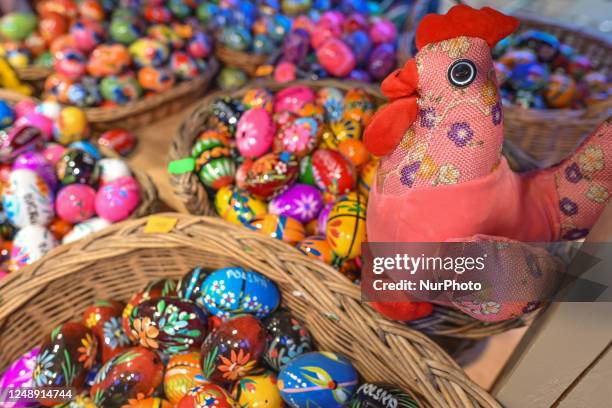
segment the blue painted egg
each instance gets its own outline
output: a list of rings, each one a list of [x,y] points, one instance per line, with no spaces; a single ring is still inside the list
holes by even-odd
[[[547,84],[549,76],[549,72],[547,67],[538,63],[528,63],[526,64],[520,64],[513,69],[510,74],[510,82],[516,90],[536,91],[543,88]]]
[[[324,87],[317,92],[317,103],[323,106],[325,110],[326,118],[329,122],[339,121],[343,117],[345,105],[344,104],[344,95],[338,88],[330,87]]]
[[[254,37],[253,42],[253,52],[258,55],[266,55],[270,54],[274,51],[275,45],[271,38],[268,36],[263,34],[259,34]]]
[[[358,383],[358,374],[348,359],[340,355],[329,352],[310,352],[297,357],[286,365],[279,373],[277,384],[283,399],[289,406],[299,408],[340,408],[347,402],[352,395]]]
[[[251,34],[248,29],[242,26],[231,26],[223,29],[221,36],[221,41],[223,45],[233,50],[238,51],[246,51],[250,47],[252,40]]]
[[[12,124],[15,118],[15,115],[11,107],[4,100],[0,100],[0,129],[4,129]]]
[[[196,303],[204,307],[212,314],[218,317],[226,319],[234,315],[248,313],[260,318],[266,317],[276,309],[280,302],[280,293],[275,283],[263,275],[257,272],[246,270],[240,267],[230,267],[216,270],[206,277],[202,285],[201,294]]]

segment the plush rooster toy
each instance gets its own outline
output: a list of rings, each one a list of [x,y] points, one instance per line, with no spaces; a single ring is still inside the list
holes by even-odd
[[[368,205],[367,224],[368,240],[372,242],[448,242],[452,241],[537,242],[580,239],[586,235],[608,203],[612,186],[612,127],[610,117],[582,144],[572,156],[554,167],[525,174],[514,174],[501,154],[503,138],[503,110],[491,53],[496,43],[516,30],[519,21],[490,8],[476,9],[458,4],[445,15],[430,14],[424,17],[416,32],[417,56],[384,79],[381,89],[391,102],[375,115],[365,132],[365,143],[370,152],[381,157]],[[527,262],[517,260],[491,270],[499,290],[520,291],[524,299],[535,299],[546,280],[546,273],[529,274]],[[452,299],[448,302],[480,320],[497,321],[518,316],[532,309],[533,302],[491,302],[455,303]],[[374,303],[381,313],[397,320],[408,320],[427,313],[427,303]],[[539,272],[546,271],[546,265],[541,265]]]

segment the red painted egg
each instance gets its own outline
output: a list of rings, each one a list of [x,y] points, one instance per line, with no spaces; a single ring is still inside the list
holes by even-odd
[[[247,173],[245,184],[247,190],[258,197],[267,198],[279,192],[286,186],[292,183],[297,177],[299,168],[299,164],[294,155],[287,152],[283,152],[279,154],[273,153],[267,154],[261,157],[254,162]]]
[[[338,77],[345,77],[356,67],[356,61],[354,53],[351,50],[343,41],[335,38],[330,38],[315,51],[320,64],[332,75]]]
[[[355,173],[352,164],[338,152],[330,149],[317,149],[312,156],[312,165],[313,173],[316,185],[323,191],[336,195],[345,194],[352,190],[355,184]]]
[[[101,348],[101,360],[103,364],[108,361],[116,355],[125,351],[130,345],[130,341],[122,327],[122,312],[124,308],[123,304],[119,302],[110,300],[99,300],[85,310],[83,314],[83,324],[91,330],[97,338]]]
[[[131,153],[136,145],[137,140],[134,134],[124,129],[118,128],[116,129],[112,129],[105,132],[99,137],[98,142],[99,146],[104,146],[111,149],[122,156],[126,156]]]

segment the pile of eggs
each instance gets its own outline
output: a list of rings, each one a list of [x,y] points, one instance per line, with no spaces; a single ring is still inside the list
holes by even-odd
[[[12,34],[3,46],[5,53],[16,52],[23,54],[26,66],[30,55],[47,55],[55,72],[45,81],[45,92],[61,103],[83,107],[124,105],[145,96],[169,90],[178,82],[192,79],[205,72],[208,66],[206,59],[212,51],[212,40],[195,19],[187,20],[183,18],[186,8],[189,14],[194,11],[195,3],[179,1],[169,2],[168,6],[159,1],[148,2],[144,5],[136,2],[85,0],[77,2],[72,0],[45,0],[37,5],[38,23],[8,30]],[[0,32],[7,32],[6,26],[12,26],[26,16],[22,14],[15,13],[4,17],[0,23]]]
[[[2,276],[8,270],[15,270],[38,259],[60,242],[70,242],[128,217],[140,205],[141,195],[140,187],[124,160],[117,158],[102,158],[96,147],[85,139],[88,135],[88,125],[84,112],[76,107],[62,107],[54,102],[45,102],[39,105],[29,101],[20,102],[13,107],[0,100],[0,189],[2,196],[2,211],[0,215],[0,231],[2,243]],[[125,130],[115,129],[101,136],[101,143],[125,153],[133,146],[135,138]]]
[[[312,337],[307,327],[288,310],[279,309],[280,293],[275,283],[259,273],[238,267],[224,268],[212,271],[196,266],[177,282],[169,279],[153,281],[131,298],[126,304],[113,300],[98,301],[84,310],[81,319],[61,324],[45,336],[42,345],[25,354],[6,371],[0,381],[2,388],[34,386],[71,387],[79,395],[67,406],[74,407],[168,407],[187,408],[206,407],[229,408],[250,407],[255,408],[373,406],[416,407],[416,403],[402,391],[390,385],[365,383],[359,386],[359,377],[350,360],[336,353],[315,350]],[[40,400],[43,405],[52,406],[54,401]],[[12,407],[23,407],[27,402],[23,401]]]
[[[366,234],[365,217],[369,189],[377,163],[368,153],[361,140],[363,130],[376,110],[375,102],[361,87],[344,92],[332,87],[326,87],[316,90],[303,86],[290,86],[273,95],[265,89],[257,88],[247,91],[241,99],[222,98],[214,101],[210,109],[212,113],[192,149],[195,173],[214,198],[214,205],[218,214],[224,219],[294,245],[305,253],[336,267],[354,280],[358,277],[361,246]]]
[[[561,42],[553,35],[539,31],[527,31],[527,32],[506,38],[495,47],[494,52],[497,77],[501,87],[504,104],[537,109],[581,109],[593,104],[607,100],[612,95],[612,83],[605,73],[595,70],[592,61],[586,56],[579,54],[570,46]]]

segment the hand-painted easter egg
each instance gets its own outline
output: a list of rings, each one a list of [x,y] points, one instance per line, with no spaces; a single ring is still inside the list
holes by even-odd
[[[143,347],[133,347],[114,357],[103,365],[96,376],[90,391],[90,395],[96,406],[125,406],[129,400],[140,398],[149,397],[162,382],[163,378],[163,362],[156,352]]]
[[[246,224],[258,216],[266,213],[267,209],[266,203],[260,199],[253,196],[245,191],[234,188],[230,186],[224,186],[219,189],[215,196],[215,208],[218,214],[224,219],[235,224],[241,225]]]
[[[214,137],[198,138],[192,149],[192,155],[195,159],[195,170],[201,182],[205,185],[216,190],[228,185],[232,183],[236,169],[235,163],[231,157],[231,151],[221,138]]]
[[[526,48],[535,51],[539,61],[544,62],[550,62],[554,60],[558,54],[560,49],[560,41],[554,35],[541,31],[529,30],[519,35],[516,41],[517,48]]]
[[[27,49],[32,55],[33,57],[37,57],[37,62],[39,58],[42,59],[44,54],[47,52],[47,46],[46,41],[38,32],[33,32],[25,39],[24,44]]]
[[[54,40],[67,33],[68,29],[68,21],[61,15],[57,13],[49,13],[41,18],[39,25],[39,31],[43,39],[48,43],[52,43]]]
[[[344,118],[359,121],[364,127],[367,126],[370,120],[374,114],[376,109],[376,106],[371,96],[367,94],[365,90],[361,88],[356,88],[348,91],[347,92],[344,97]]]
[[[52,192],[42,178],[32,170],[24,169],[11,171],[7,185],[3,188],[2,195],[2,206],[7,217],[14,226],[22,228],[28,225],[47,225],[54,217]]]
[[[132,177],[122,177],[109,182],[101,186],[96,195],[95,202],[96,213],[101,217],[111,222],[116,222],[128,218],[133,211],[137,208],[141,201],[141,194],[140,187],[137,180]]]
[[[349,74],[356,66],[356,60],[354,55],[350,48],[342,40],[335,38],[330,38],[319,47],[316,50],[317,58],[322,67],[335,77],[343,77]]]
[[[363,129],[359,121],[352,119],[342,119],[339,121],[331,122],[329,127],[330,131],[323,134],[322,141],[323,146],[327,147],[327,148],[336,150],[343,141],[350,139],[360,140]]]
[[[249,109],[241,116],[236,129],[236,145],[242,156],[250,158],[255,158],[261,156],[269,151],[275,134],[275,125],[272,119],[270,112],[263,108],[259,107]]]
[[[317,187],[324,191],[337,195],[347,193],[354,188],[355,182],[354,170],[352,164],[338,152],[330,149],[317,149],[312,156],[312,165],[314,177]]]
[[[54,58],[55,60],[54,65],[54,69],[59,73],[65,77],[72,80],[78,80],[85,75],[87,62],[84,54],[79,50],[71,48],[65,48],[55,53]]]
[[[115,158],[105,158],[97,162],[100,169],[100,180],[102,184],[108,183],[116,180],[123,177],[133,176],[127,164],[124,160]]]
[[[111,149],[122,156],[126,156],[133,151],[136,145],[136,136],[131,132],[121,128],[109,130],[101,134],[98,140],[98,144]]]
[[[275,43],[268,35],[256,34],[253,39],[252,49],[254,54],[259,55],[268,55],[272,53],[275,48]]]
[[[323,132],[323,126],[321,122],[312,117],[301,117],[291,121],[280,128],[275,138],[274,151],[279,152],[285,151],[293,154],[300,158],[311,152],[317,144],[320,137]]]
[[[244,71],[237,68],[229,67],[223,67],[219,73],[217,79],[217,84],[221,90],[234,90],[239,88],[245,85],[248,80],[248,76]]]
[[[54,191],[57,185],[57,180],[55,168],[45,157],[43,154],[33,151],[29,151],[18,156],[13,163],[12,170],[25,169],[31,170],[37,173],[45,182],[50,189],[50,191]]]
[[[373,42],[377,44],[386,43],[392,43],[396,39],[397,35],[397,31],[395,25],[391,21],[384,19],[379,19],[373,23],[370,27],[369,33],[371,38]]]
[[[129,322],[132,338],[137,338],[141,346],[158,351],[164,355],[169,356],[200,348],[203,341],[208,331],[208,322],[205,312],[197,305],[189,301],[167,297],[161,297],[143,301],[134,307],[129,318]]]
[[[309,50],[310,36],[304,29],[295,29],[288,34],[283,43],[282,50],[283,59],[299,66],[305,61]]]
[[[198,349],[198,352],[191,352],[183,354],[178,354],[170,357],[166,366],[163,385],[164,387],[164,393],[169,402],[174,406],[194,388],[200,385],[206,384],[207,380],[203,377],[200,361],[200,354]]]
[[[234,134],[237,125],[241,116],[245,110],[240,102],[227,97],[225,98],[218,98],[211,104],[211,109],[213,116],[210,120],[211,124],[216,127],[221,131],[230,134]]]
[[[313,340],[311,334],[302,322],[293,316],[290,312],[282,310],[277,312],[265,319],[264,324],[267,335],[267,348],[264,356],[264,360],[268,366],[277,372],[297,357],[314,349]]]
[[[9,126],[14,122],[15,118],[15,114],[10,106],[6,101],[0,99],[0,129],[3,129]]]
[[[87,137],[89,131],[87,118],[84,111],[77,107],[69,107],[62,108],[58,119],[55,124],[54,131],[54,136],[55,140],[62,144],[66,145],[76,141],[81,140]]]
[[[92,50],[103,41],[106,34],[104,27],[98,22],[86,19],[81,19],[73,23],[69,30],[70,34],[75,40],[76,48],[86,53]]]
[[[206,58],[211,54],[213,46],[212,41],[209,35],[202,31],[197,31],[189,40],[187,46],[187,50],[192,57],[197,59],[201,59]]]
[[[172,19],[172,15],[169,9],[163,5],[159,4],[146,4],[144,8],[143,14],[146,20],[152,23],[169,23]]]
[[[132,297],[127,303],[122,314],[122,325],[125,332],[131,340],[137,342],[140,338],[132,336],[129,321],[130,316],[134,308],[143,301],[151,299],[155,299],[161,297],[174,297],[176,294],[176,281],[172,279],[158,279],[148,283],[145,287],[134,295]]]
[[[225,389],[218,385],[211,383],[208,383],[199,385],[192,389],[177,403],[175,408],[196,408],[208,406],[219,408],[237,408],[239,406],[231,397]]]
[[[155,25],[151,26],[147,29],[147,36],[158,41],[159,41],[169,48],[175,49],[179,49],[184,46],[184,42],[182,38],[169,26],[160,24]]]
[[[58,245],[56,240],[52,233],[42,225],[29,225],[20,229],[15,236],[11,251],[11,264],[17,269],[41,259],[45,254]]]
[[[294,244],[304,238],[305,234],[303,225],[298,221],[288,216],[282,215],[266,214],[252,220],[247,227],[257,231],[273,238],[281,240],[290,244]]]
[[[79,14],[82,16],[91,20],[100,21],[104,20],[106,12],[103,5],[101,1],[95,0],[83,0],[78,4]]]
[[[297,357],[284,367],[279,374],[277,384],[283,399],[291,406],[300,408],[313,407],[340,408],[349,400],[358,383],[358,374],[348,359],[335,353],[327,352],[310,352]]]
[[[242,99],[242,103],[245,107],[249,109],[256,108],[263,108],[272,114],[273,108],[273,104],[274,98],[272,94],[267,90],[263,88],[252,88],[246,91]]]
[[[95,158],[90,154],[82,150],[70,148],[65,153],[57,164],[56,166],[58,179],[64,185],[72,184],[75,183],[86,184],[93,186],[97,185],[99,174],[99,170],[96,164]]]
[[[98,344],[96,338],[91,331],[82,324],[77,322],[68,322],[54,328],[45,338],[36,362],[33,379],[36,387],[71,387],[80,392],[84,384],[87,371],[95,365],[98,350]],[[53,405],[53,401],[43,400],[43,404],[48,406]]]
[[[294,181],[297,177],[299,164],[294,155],[287,152],[283,152],[279,154],[273,153],[267,154],[257,159],[248,171],[246,181],[246,189],[256,196],[264,198],[270,197],[279,192]]]
[[[349,400],[346,405],[348,407],[399,408],[418,408],[418,405],[412,397],[400,389],[392,385],[373,383],[364,383],[357,389]]]
[[[249,47],[252,41],[252,36],[248,29],[239,25],[237,26],[230,26],[226,27],[221,31],[220,40],[222,44],[230,49],[237,51],[246,51]]]
[[[72,184],[64,187],[58,192],[56,203],[56,211],[59,217],[73,224],[81,222],[91,218],[95,215],[95,204],[96,191],[88,185],[80,184]]]
[[[169,63],[169,67],[172,71],[177,77],[183,80],[187,80],[195,78],[199,75],[199,69],[195,61],[188,53],[181,51],[174,51],[170,57]]]
[[[551,75],[544,94],[545,100],[550,107],[557,108],[568,108],[573,101],[576,95],[576,84],[572,78],[562,73],[558,73]]]
[[[235,399],[240,406],[246,406],[254,408],[282,408],[284,404],[276,384],[277,382],[276,375],[272,372],[266,372],[262,374],[244,376],[233,386],[233,395]]]
[[[65,235],[62,239],[62,244],[70,243],[78,240],[88,235],[106,228],[112,224],[103,218],[95,217],[81,223],[75,225],[71,231]]]
[[[144,38],[140,38],[130,45],[129,52],[134,63],[141,67],[148,66],[160,66],[168,59],[169,51],[165,45],[159,41],[146,37]]]
[[[87,70],[89,74],[95,77],[103,77],[120,74],[130,64],[131,58],[126,47],[120,44],[113,44],[111,45],[103,44],[96,47],[90,55],[89,62],[87,66]]]
[[[15,12],[5,14],[0,21],[0,34],[7,39],[14,41],[20,41],[24,39],[36,29],[37,19],[35,15],[31,13]]]
[[[149,66],[141,68],[138,72],[138,81],[143,89],[158,92],[162,92],[170,89],[174,84],[174,74],[172,70],[167,68],[158,68]]]
[[[378,164],[378,160],[371,160],[362,167],[360,171],[358,182],[358,190],[363,196],[367,198],[369,194],[376,171]]]
[[[27,125],[16,125],[6,131],[2,130],[0,132],[0,162],[8,162],[24,152],[34,150],[42,146],[44,139],[43,133],[38,128]]]
[[[278,289],[272,281],[260,273],[246,270],[240,267],[233,267],[219,269],[209,274],[202,284],[201,295],[195,300],[198,305],[202,306],[212,314],[224,319],[236,314],[247,313],[263,318],[276,309],[280,302],[280,294]]]
[[[108,76],[103,78],[100,83],[100,90],[102,97],[108,101],[123,105],[137,100],[142,95],[142,89],[137,79],[129,75],[123,75],[121,76]]]
[[[38,129],[46,141],[50,140],[53,134],[54,120],[57,121],[59,118],[59,113],[57,118],[55,117],[52,118],[48,116],[41,112],[33,111],[27,113],[19,118],[15,123],[15,127],[12,129],[18,128],[22,126],[30,126]],[[9,135],[11,134],[9,131]]]
[[[323,201],[322,196],[319,190],[312,186],[304,184],[295,184],[275,197],[270,201],[268,209],[271,214],[289,216],[302,223],[306,223],[316,218],[323,207]]]
[[[371,38],[366,31],[358,30],[347,35],[344,39],[346,43],[351,49],[355,55],[356,61],[357,66],[363,66],[367,61],[368,57],[371,52],[372,48],[372,42]]]
[[[317,230],[318,230],[320,234],[325,234],[327,229],[327,223],[329,219],[329,215],[333,207],[334,203],[332,202],[327,202],[317,218]]]
[[[353,259],[361,254],[361,244],[365,241],[366,235],[366,211],[367,205],[364,198],[357,192],[353,192],[338,200],[331,211],[329,217],[327,224],[326,237],[334,253],[343,258]]]
[[[318,259],[330,265],[331,265],[334,260],[334,254],[329,244],[324,236],[312,236],[306,238],[298,243],[296,246],[296,248],[308,256],[313,258]]]
[[[265,330],[259,321],[251,315],[240,315],[222,323],[219,328],[208,336],[202,345],[201,354],[201,363],[204,377],[212,381],[220,383],[231,383],[243,377],[251,372],[262,357],[266,347],[266,335]]]
[[[304,86],[290,86],[278,92],[275,97],[274,108],[274,112],[276,113],[284,111],[288,111],[294,113],[298,113],[306,103],[311,103],[315,101],[315,94],[311,88]]]
[[[40,347],[36,347],[27,352],[9,366],[0,378],[0,389],[6,390],[10,388],[29,388],[34,387],[33,376],[37,358],[40,352]],[[20,400],[15,402],[3,402],[5,408],[26,408],[36,401],[35,400],[26,398],[20,398]]]
[[[123,329],[121,323],[124,306],[122,303],[110,300],[99,300],[84,310],[82,320],[83,324],[93,332],[97,339],[101,350],[101,361],[103,365],[115,356],[124,352],[130,345],[130,341]]]
[[[179,282],[177,288],[177,297],[185,300],[196,301],[200,296],[201,291],[203,287],[203,282],[211,271],[198,266],[196,266],[183,276]]]
[[[368,73],[376,80],[383,80],[396,66],[396,58],[395,47],[389,43],[381,44],[374,48],[369,57],[368,62]]]
[[[358,139],[346,139],[338,144],[338,151],[356,167],[354,168],[358,168],[368,161],[369,157],[369,154],[363,142]]]

